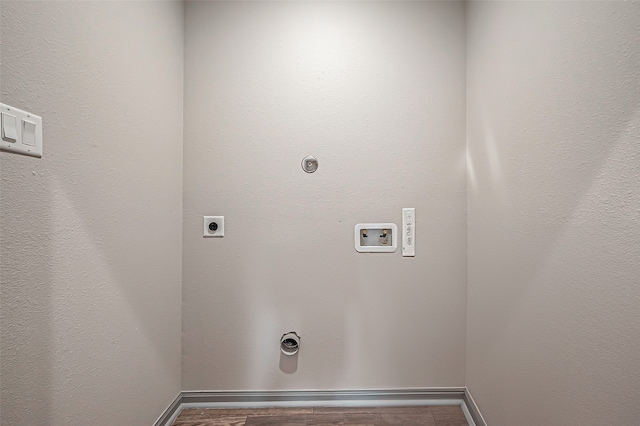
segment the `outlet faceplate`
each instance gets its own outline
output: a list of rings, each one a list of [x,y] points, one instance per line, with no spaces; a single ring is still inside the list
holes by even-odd
[[[204,220],[203,237],[224,237],[224,216],[204,216]]]

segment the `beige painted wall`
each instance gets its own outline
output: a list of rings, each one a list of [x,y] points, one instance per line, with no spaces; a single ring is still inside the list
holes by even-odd
[[[467,383],[490,426],[591,425],[633,425],[640,419],[640,338],[640,286],[640,62],[640,2],[470,2],[468,12],[468,281],[469,285]]]
[[[1,101],[45,116],[45,156],[40,160],[0,152],[0,423],[4,425],[150,424],[180,391],[180,284],[183,280],[183,389],[314,389],[461,386],[467,383],[490,425],[632,425],[640,416],[639,312],[640,182],[639,153],[640,100],[639,3],[576,3],[470,2],[466,21],[461,3],[187,3],[184,23],[182,4],[170,2],[2,2]],[[353,225],[368,221],[401,222],[401,207],[418,209],[417,258],[407,259],[395,254],[357,254],[353,248]],[[303,336],[298,359],[281,359],[276,345],[281,333],[294,329]],[[222,239],[202,239],[202,215],[226,215],[226,236]],[[320,159],[320,170],[308,176],[300,169],[301,158],[311,153]],[[184,187],[183,191],[182,73],[185,52]],[[468,160],[465,165],[465,67],[467,72]]]
[[[183,276],[183,389],[293,389],[382,388],[464,385],[466,281],[465,148],[465,48],[464,7],[462,3],[386,3],[350,2],[232,3],[192,2],[186,3]],[[353,227],[359,222],[401,222],[402,207],[415,207],[418,220],[416,258],[402,258],[400,250],[392,254],[359,254],[354,250]],[[293,329],[303,336],[297,365],[280,359],[278,338]],[[226,235],[221,239],[202,238],[202,215],[225,215]],[[305,174],[299,165],[306,154],[318,157],[320,166],[315,174]]]
[[[182,109],[183,5],[179,2],[2,2],[1,101],[44,116],[44,158],[38,159],[0,152],[1,382],[1,425],[150,425],[180,391]]]

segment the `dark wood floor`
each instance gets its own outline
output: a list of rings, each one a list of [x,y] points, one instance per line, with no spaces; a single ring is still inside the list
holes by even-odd
[[[186,408],[180,414],[172,426],[318,426],[322,425],[329,426],[375,426],[408,425],[443,426],[469,426],[460,407],[456,406],[425,406],[342,408],[338,407],[284,408],[234,409],[198,409]]]

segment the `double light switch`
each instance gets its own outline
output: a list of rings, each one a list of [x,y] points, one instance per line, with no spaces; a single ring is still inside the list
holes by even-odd
[[[37,157],[42,157],[42,117],[33,114],[4,104],[0,104],[0,124],[1,136],[0,149]]]

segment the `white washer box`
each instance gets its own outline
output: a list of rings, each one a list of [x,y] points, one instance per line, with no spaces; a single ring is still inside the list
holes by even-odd
[[[364,223],[355,225],[355,232],[354,239],[356,252],[395,252],[397,249],[397,226],[393,223]]]

